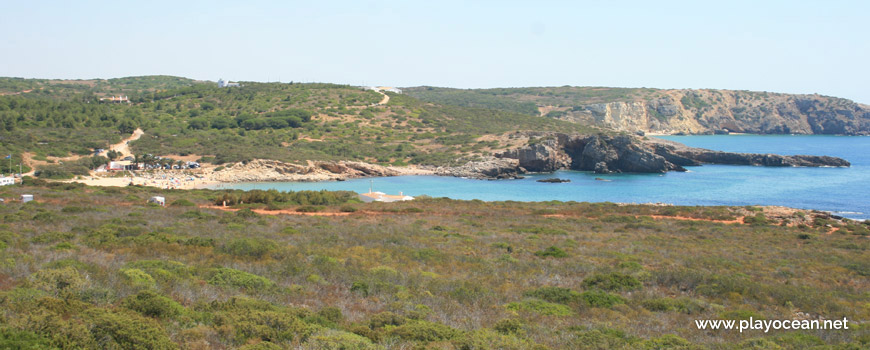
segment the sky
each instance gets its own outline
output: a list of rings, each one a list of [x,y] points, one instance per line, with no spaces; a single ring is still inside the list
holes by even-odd
[[[383,1],[80,1],[0,1],[0,76],[71,79],[109,78],[145,75],[172,75],[204,80],[315,82],[406,87],[423,85],[463,88],[546,86],[595,86],[673,88],[713,88],[832,95],[870,104],[869,74],[870,1],[859,1]]]

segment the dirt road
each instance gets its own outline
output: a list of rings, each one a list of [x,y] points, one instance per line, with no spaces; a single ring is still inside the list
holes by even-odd
[[[383,95],[383,99],[376,105],[385,105],[389,102],[390,98],[387,94],[379,90],[377,92]]]
[[[130,137],[123,139],[119,143],[109,146],[109,150],[113,150],[122,154],[121,158],[128,156],[133,156],[132,152],[130,151],[128,143],[139,139],[145,132],[140,128],[137,128]],[[49,164],[49,162],[36,160],[33,159],[34,154],[30,152],[24,152],[22,155],[24,165],[30,167],[31,171],[21,175],[28,176],[33,176],[37,166]],[[45,157],[54,163],[61,162],[75,161],[91,155],[71,155],[73,156],[61,157]]]
[[[145,133],[141,128],[137,128],[131,136],[114,145],[110,146],[109,150],[113,150],[122,154],[121,158],[129,156],[133,156],[133,155],[129,148],[129,142],[137,140]]]

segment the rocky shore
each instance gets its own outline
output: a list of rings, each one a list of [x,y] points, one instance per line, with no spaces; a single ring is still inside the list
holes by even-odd
[[[851,164],[843,159],[834,157],[801,155],[789,156],[769,154],[735,153],[693,148],[671,141],[627,135],[570,135],[558,133],[527,133],[521,136],[535,141],[524,146],[503,152],[480,160],[470,161],[460,166],[385,166],[354,161],[310,161],[303,165],[262,159],[203,169],[192,176],[203,186],[220,183],[288,181],[342,181],[350,178],[413,175],[429,175],[450,176],[477,179],[507,179],[522,178],[523,174],[569,170],[592,171],[600,174],[629,172],[640,173],[663,173],[669,171],[686,171],[685,167],[710,164],[749,165],[758,166],[847,167]],[[163,174],[149,181],[165,179],[169,175]]]
[[[434,169],[422,167],[401,167],[385,166],[353,161],[342,161],[330,162],[324,161],[310,162],[306,165],[302,165],[272,160],[257,159],[249,162],[237,163],[216,169],[206,176],[212,181],[233,183],[238,182],[300,181],[341,181],[349,178],[394,176],[407,175],[435,175]]]

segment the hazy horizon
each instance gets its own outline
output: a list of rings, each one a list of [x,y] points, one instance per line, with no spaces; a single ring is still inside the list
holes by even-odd
[[[0,30],[12,34],[0,44],[0,76],[51,79],[103,79],[148,75],[169,75],[201,80],[326,82],[351,85],[420,86],[471,88],[562,86],[642,87],[664,89],[727,89],[835,96],[870,104],[870,92],[862,85],[870,76],[865,64],[870,58],[870,47],[860,44],[870,27],[862,18],[870,4],[850,0],[821,3],[774,1],[760,4],[746,1],[712,4],[677,1],[658,3],[627,1],[606,3],[546,3],[486,2],[467,4],[461,2],[423,3],[340,2],[316,3],[263,1],[241,4],[230,2],[159,2],[126,4],[115,2],[88,1],[76,3],[0,3]]]

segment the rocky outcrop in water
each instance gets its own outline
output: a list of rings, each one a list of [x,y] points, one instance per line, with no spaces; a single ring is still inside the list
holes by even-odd
[[[519,160],[508,158],[498,158],[492,157],[478,161],[470,161],[461,166],[455,167],[439,167],[434,170],[435,174],[445,176],[451,176],[478,179],[508,179],[523,178],[519,175],[526,170],[520,166]]]
[[[786,156],[771,154],[730,153],[689,147],[675,142],[624,135],[614,136],[605,135],[577,136],[561,134],[553,134],[545,141],[499,154],[501,158],[514,159],[523,170],[535,172],[549,172],[561,169],[568,169],[606,173],[632,172],[637,173],[663,173],[669,171],[686,171],[684,167],[705,164],[756,165],[763,166],[805,166],[809,167],[830,166],[839,167],[850,166],[849,162],[840,158],[824,156],[810,156],[806,155]]]
[[[654,149],[656,154],[661,155],[673,163],[682,166],[705,164],[747,165],[758,166],[783,167],[850,167],[850,162],[841,158],[826,156],[800,155],[787,156],[771,154],[737,153],[716,151],[689,147],[678,143],[657,139],[648,141],[648,145]]]

